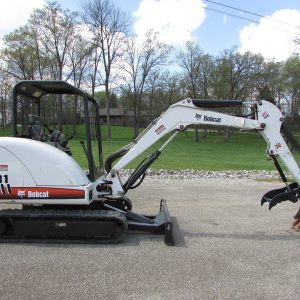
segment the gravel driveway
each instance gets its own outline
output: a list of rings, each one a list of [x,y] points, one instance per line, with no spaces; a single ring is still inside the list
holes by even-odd
[[[300,275],[300,234],[289,229],[293,215],[298,209],[298,204],[284,203],[277,206],[270,212],[267,207],[260,207],[260,198],[264,192],[282,185],[274,183],[260,183],[249,180],[234,180],[228,181],[203,180],[199,183],[176,180],[172,182],[146,182],[136,190],[131,191],[129,195],[133,201],[135,211],[148,213],[157,213],[160,198],[166,199],[175,224],[177,245],[171,248],[164,244],[162,237],[148,234],[129,234],[123,244],[117,245],[49,245],[27,244],[0,244],[0,299],[275,299],[295,299],[299,297]]]

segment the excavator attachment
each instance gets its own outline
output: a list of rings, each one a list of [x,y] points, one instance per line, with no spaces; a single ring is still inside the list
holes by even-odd
[[[139,215],[131,212],[126,212],[126,216],[128,220],[128,230],[137,231],[148,232],[156,234],[164,234],[164,243],[170,246],[175,245],[175,241],[173,231],[173,225],[166,203],[166,201],[162,199],[160,203],[160,207],[159,214],[156,216]]]
[[[128,224],[128,231],[134,231],[145,232],[164,235],[164,240],[167,245],[171,246],[175,244],[175,241],[173,231],[173,224],[167,207],[166,200],[162,199],[160,203],[159,213],[155,216],[151,215],[143,215],[135,213],[129,210],[123,211],[112,206],[104,203],[104,207],[122,213],[126,217]]]
[[[295,220],[292,224],[291,230],[292,229],[293,229],[297,231],[300,231],[300,219],[295,218]]]
[[[298,201],[300,194],[300,188],[297,182],[289,184],[287,183],[287,179],[285,175],[283,170],[280,165],[277,158],[275,154],[270,154],[271,159],[272,159],[277,170],[282,180],[286,185],[285,187],[277,189],[272,190],[268,192],[262,197],[261,201],[261,205],[269,201],[269,208],[270,210],[279,203],[286,201],[290,201],[294,203]],[[284,136],[287,142],[291,144],[292,148],[300,152],[300,146],[295,138],[292,133],[284,123],[283,123],[281,127],[281,132]]]
[[[296,182],[294,182],[282,188],[276,189],[270,191],[265,194],[264,195],[261,200],[261,204],[262,206],[265,202],[269,202],[269,208],[271,211],[271,208],[284,201],[290,201],[294,203],[298,201],[300,193],[300,188]]]

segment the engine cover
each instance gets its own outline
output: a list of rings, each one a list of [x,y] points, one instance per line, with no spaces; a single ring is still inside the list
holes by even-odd
[[[8,137],[2,137],[0,140],[0,203],[12,203],[58,204],[88,204],[91,200],[90,192],[92,185],[85,173],[73,159],[62,151],[48,144],[28,139]]]

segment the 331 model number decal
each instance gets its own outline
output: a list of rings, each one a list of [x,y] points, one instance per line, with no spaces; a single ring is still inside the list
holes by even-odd
[[[0,175],[0,194],[4,195],[5,194],[11,194],[11,187],[10,187],[8,175]]]
[[[6,183],[7,185],[8,181],[8,175],[0,175],[0,185],[2,183]]]

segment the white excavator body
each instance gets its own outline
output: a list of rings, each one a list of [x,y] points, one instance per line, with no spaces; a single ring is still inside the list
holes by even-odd
[[[71,157],[62,151],[48,144],[33,140],[21,138],[5,137],[0,137],[0,162],[1,168],[0,175],[2,179],[0,185],[1,189],[0,194],[1,203],[32,204],[89,204],[93,198],[89,196],[92,188],[92,185],[84,171],[81,168]]]

